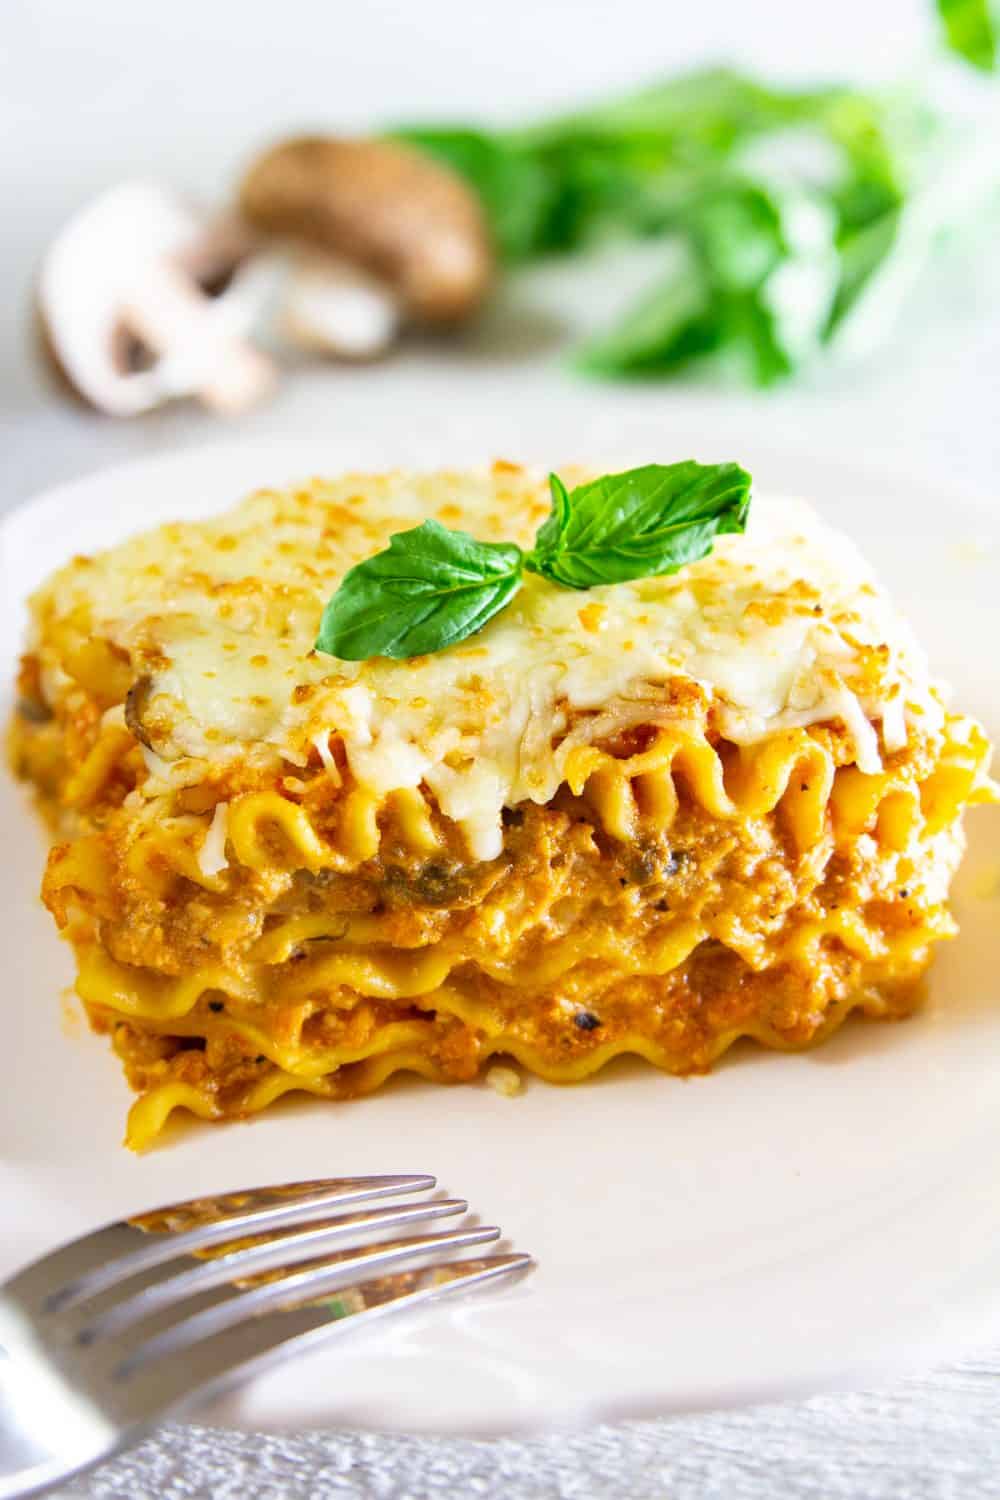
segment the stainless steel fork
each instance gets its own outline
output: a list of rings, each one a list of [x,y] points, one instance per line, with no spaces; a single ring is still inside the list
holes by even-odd
[[[388,1312],[412,1308],[518,1275],[533,1264],[525,1253],[450,1260],[451,1252],[499,1239],[500,1229],[472,1223],[398,1238],[401,1227],[468,1212],[466,1201],[425,1196],[436,1186],[433,1176],[405,1175],[307,1181],[192,1200],[106,1226],[34,1262],[0,1288],[0,1500],[34,1494],[132,1443],[157,1419],[196,1396],[217,1391],[249,1372]],[[376,1200],[405,1194],[409,1201],[370,1206]]]

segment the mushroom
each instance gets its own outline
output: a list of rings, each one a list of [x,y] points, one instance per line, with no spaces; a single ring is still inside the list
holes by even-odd
[[[136,679],[129,688],[124,701],[124,719],[127,727],[134,737],[148,749],[155,752],[156,748],[143,721],[143,715],[148,704],[152,688],[152,678],[147,674]]]
[[[396,297],[375,276],[350,262],[306,249],[291,248],[288,255],[287,274],[273,330],[277,340],[307,351],[353,359],[371,358],[380,354],[394,341],[402,316]]]
[[[133,180],[113,188],[88,205],[65,226],[45,256],[38,285],[38,311],[45,351],[74,391],[93,406],[113,415],[133,415],[182,396],[196,396],[212,409],[234,413],[252,404],[270,389],[274,376],[273,363],[252,345],[249,336],[276,292],[274,264],[253,253],[257,246],[245,227],[230,219],[212,223],[202,220],[174,195],[154,183]]]
[[[286,304],[285,330],[300,342],[342,353],[374,353],[390,339],[402,318],[421,324],[450,324],[464,319],[480,305],[492,280],[493,258],[484,219],[475,194],[455,173],[414,148],[391,141],[304,137],[277,144],[252,165],[240,189],[240,209],[253,229],[290,244],[294,258]]]

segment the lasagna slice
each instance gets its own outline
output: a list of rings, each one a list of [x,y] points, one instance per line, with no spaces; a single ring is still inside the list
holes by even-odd
[[[877,1018],[910,1013],[935,941],[954,933],[945,897],[962,849],[962,807],[989,798],[988,745],[979,725],[942,705],[920,650],[855,549],[801,504],[755,499],[747,533],[719,538],[711,555],[673,574],[573,592],[537,576],[476,636],[431,656],[346,663],[313,650],[323,607],[347,570],[423,519],[527,546],[550,504],[544,476],[499,464],[471,473],[353,475],[255,495],[221,519],[166,526],[98,556],[76,558],[35,595],[14,738],[17,768],[34,783],[56,829],[42,896],[77,952],[79,993],[94,1028],[109,1034],[135,1092],[127,1143],[145,1147],[176,1109],[214,1120],[249,1116],[294,1089],[337,1101],[368,1093],[400,1069],[440,1082],[473,1080],[492,1058],[511,1059],[550,1082],[577,1082],[625,1052],[678,1075],[705,1071],[741,1036],[789,1050],[826,1038],[853,1008]]]

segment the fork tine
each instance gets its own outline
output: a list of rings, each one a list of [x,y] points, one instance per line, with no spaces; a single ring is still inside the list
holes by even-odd
[[[168,1407],[184,1404],[197,1395],[216,1393],[246,1374],[309,1348],[336,1333],[362,1328],[386,1313],[416,1307],[522,1274],[535,1265],[531,1255],[512,1253],[425,1267],[350,1286],[338,1297],[307,1301],[268,1311],[226,1328],[194,1346],[185,1346],[129,1372],[120,1395],[125,1419],[140,1422]]]
[[[472,1225],[348,1249],[256,1276],[234,1278],[206,1292],[187,1317],[184,1308],[173,1304],[146,1322],[111,1339],[101,1349],[102,1357],[119,1378],[179,1347],[187,1347],[228,1327],[273,1308],[332,1295],[336,1290],[397,1264],[436,1252],[450,1251],[497,1240],[502,1232],[495,1226]]]
[[[367,1176],[330,1179],[311,1179],[239,1190],[184,1201],[146,1212],[128,1220],[149,1232],[179,1232],[226,1218],[233,1219],[247,1214],[291,1204],[333,1197],[345,1201],[387,1193],[430,1188],[436,1185],[436,1179],[426,1174]]]
[[[170,1206],[115,1223],[73,1241],[32,1264],[6,1284],[6,1290],[34,1312],[50,1312],[96,1294],[119,1281],[180,1255],[240,1237],[315,1219],[326,1210],[373,1198],[432,1189],[437,1181],[426,1173],[316,1180],[217,1195]]]
[[[296,1263],[313,1259],[334,1241],[360,1232],[374,1232],[424,1220],[467,1213],[469,1203],[460,1199],[431,1199],[356,1212],[294,1228],[215,1247],[214,1254],[183,1269],[176,1269],[172,1261],[148,1271],[144,1279],[131,1277],[121,1297],[117,1286],[105,1295],[118,1298],[95,1310],[92,1298],[80,1306],[84,1320],[75,1337],[79,1343],[94,1343],[150,1315],[166,1304],[175,1304],[241,1278],[290,1267]]]

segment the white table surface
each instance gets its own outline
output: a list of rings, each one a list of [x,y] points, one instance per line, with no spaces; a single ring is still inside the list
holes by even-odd
[[[62,216],[100,187],[140,170],[217,197],[258,141],[302,125],[347,125],[425,115],[508,118],[566,103],[700,57],[724,58],[797,76],[837,72],[889,78],[925,71],[930,42],[927,0],[842,0],[835,8],[788,0],[702,0],[696,8],[642,0],[557,0],[530,5],[513,0],[371,0],[363,7],[332,0],[284,0],[278,5],[180,0],[156,7],[119,0],[84,6],[73,0],[2,0],[0,10],[0,280],[0,510],[63,478],[130,457],[233,435],[234,430],[187,409],[117,426],[60,403],[38,372],[28,340],[30,288],[39,253]],[[274,403],[235,425],[237,435],[342,434],[378,442],[387,431],[419,451],[560,460],[595,453],[659,422],[671,455],[684,445],[684,431],[717,431],[740,459],[743,441],[798,453],[804,488],[812,453],[851,452],[871,465],[938,475],[941,484],[992,497],[1000,458],[1000,256],[970,262],[954,249],[942,255],[888,346],[860,366],[822,371],[801,384],[765,396],[686,385],[638,390],[573,388],[553,346],[550,309],[577,320],[607,302],[607,277],[580,271],[571,284],[541,272],[510,292],[463,350],[411,346],[386,365],[360,370],[310,370],[288,379]],[[65,1489],[64,1495],[173,1500],[342,1495],[393,1500],[475,1496],[517,1499],[670,1496],[672,1500],[787,1496],[831,1500],[971,1500],[1000,1495],[1000,1352],[864,1394],[841,1394],[751,1411],[685,1417],[518,1442],[437,1441],[334,1434],[289,1440],[167,1427],[130,1455]]]

